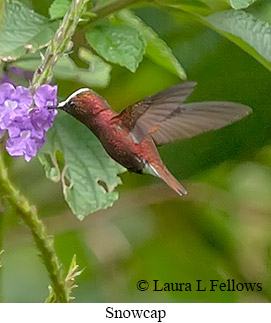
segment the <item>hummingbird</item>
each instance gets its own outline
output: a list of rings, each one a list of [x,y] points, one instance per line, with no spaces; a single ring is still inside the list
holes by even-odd
[[[105,99],[91,89],[85,88],[79,89],[58,105],[50,108],[55,108],[63,110],[77,119],[90,129],[100,141],[108,155],[131,172],[142,174],[146,173],[156,176],[161,179],[173,190],[181,196],[188,193],[176,178],[172,175],[163,162],[156,147],[177,140],[193,137],[207,131],[217,129],[239,120],[249,114],[252,110],[248,106],[232,102],[212,101],[205,102],[183,103],[190,95],[196,86],[196,82],[185,82],[168,88],[152,96],[146,98],[128,107],[118,114],[113,110]]]

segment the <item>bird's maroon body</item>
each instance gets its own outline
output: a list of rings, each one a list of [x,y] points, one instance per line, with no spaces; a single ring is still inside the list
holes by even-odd
[[[228,102],[206,102],[182,104],[185,99],[190,95],[196,83],[188,82],[174,86],[145,99],[129,107],[118,114],[112,110],[106,100],[90,89],[82,89],[74,93],[64,102],[60,103],[58,107],[72,115],[87,126],[99,139],[107,152],[112,158],[132,172],[141,173],[145,172],[157,176],[163,180],[180,195],[186,194],[186,190],[182,186],[166,168],[159,155],[156,146],[179,139],[187,138],[212,129],[217,129],[241,118],[250,112],[250,108],[239,104]]]
[[[88,116],[87,120],[85,117],[85,113],[78,116],[78,119],[82,122],[98,137],[108,154],[116,161],[125,167],[130,171],[138,173],[141,173],[145,163],[147,162],[157,164],[162,163],[156,147],[151,138],[144,138],[141,143],[136,144],[133,139],[123,125],[123,120],[119,118],[117,113],[111,110],[109,106],[105,100],[94,93],[86,95],[82,94],[78,98],[80,98],[81,110],[90,105],[92,106],[92,110],[85,109]]]

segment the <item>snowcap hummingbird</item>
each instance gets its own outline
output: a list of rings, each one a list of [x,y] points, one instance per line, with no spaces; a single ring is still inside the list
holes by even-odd
[[[100,141],[107,152],[113,159],[132,172],[151,174],[160,178],[179,195],[187,194],[186,190],[168,170],[161,159],[156,147],[173,141],[192,137],[207,131],[220,128],[240,119],[249,114],[252,110],[247,106],[236,103],[216,101],[189,103],[183,103],[192,92],[197,83],[194,82],[187,82],[170,87],[152,96],[146,98],[128,107],[118,114],[113,110],[105,99],[93,91],[87,88],[79,89],[56,107],[48,107],[64,110],[88,127]]]

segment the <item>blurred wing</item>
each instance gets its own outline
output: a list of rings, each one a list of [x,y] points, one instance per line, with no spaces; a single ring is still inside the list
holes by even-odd
[[[153,127],[160,124],[161,121],[164,120],[177,109],[180,105],[192,92],[196,84],[195,82],[186,82],[184,83],[175,85],[165,90],[143,100],[127,108],[121,112],[118,116],[121,119],[122,123],[129,131],[136,143],[140,143],[147,134],[152,131]]]
[[[158,125],[150,134],[157,145],[165,144],[173,141],[192,137],[210,130],[215,130],[234,122],[249,114],[252,110],[247,106],[231,102],[220,102],[213,101],[209,102],[201,102],[184,104],[180,106]]]

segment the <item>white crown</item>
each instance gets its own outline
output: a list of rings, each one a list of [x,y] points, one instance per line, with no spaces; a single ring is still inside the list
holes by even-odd
[[[83,92],[90,91],[88,88],[82,88],[78,90],[71,94],[66,100],[61,102],[61,103],[58,104],[58,107],[62,107],[67,103],[74,97]]]

